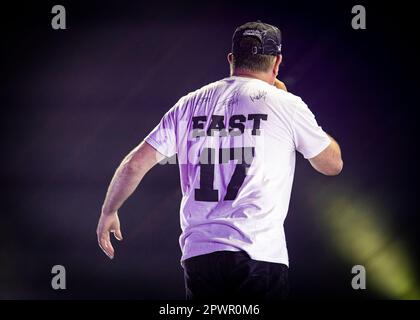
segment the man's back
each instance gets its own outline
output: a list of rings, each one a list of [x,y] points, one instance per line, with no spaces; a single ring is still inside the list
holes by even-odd
[[[295,151],[302,153],[316,170],[327,175],[336,175],[341,171],[343,164],[339,145],[319,127],[312,113],[300,98],[286,92],[285,85],[276,79],[282,59],[281,50],[281,32],[277,27],[259,21],[246,23],[235,30],[232,40],[232,51],[227,56],[232,76],[206,86],[181,98],[175,106],[169,110],[150,134],[124,158],[111,181],[103,206],[97,230],[98,241],[103,251],[111,258],[115,257],[109,234],[113,232],[117,239],[122,240],[118,215],[118,210],[135,189],[147,172],[159,161],[177,154],[179,163],[182,194],[180,213],[182,232],[180,241],[187,299],[199,299],[229,297],[267,299],[284,299],[288,294],[288,257],[283,225],[288,209],[295,166]]]
[[[283,226],[289,203],[295,165],[295,149],[300,150],[307,159],[317,154],[329,145],[330,140],[316,123],[312,114],[301,99],[258,79],[232,76],[208,85],[183,97],[163,118],[161,122],[145,140],[165,156],[178,155],[183,198],[180,207],[182,232],[180,243],[183,253],[181,260],[216,251],[246,251],[251,258],[256,260],[289,264]]]

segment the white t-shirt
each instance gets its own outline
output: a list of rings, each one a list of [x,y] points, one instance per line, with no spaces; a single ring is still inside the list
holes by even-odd
[[[221,250],[234,251],[244,250],[254,260],[288,264],[288,256],[283,224],[288,211],[295,166],[295,150],[299,151],[307,159],[317,155],[330,144],[330,139],[317,123],[313,114],[300,98],[257,79],[232,76],[205,86],[181,98],[164,116],[161,121],[144,140],[167,158],[177,154],[180,173],[182,196],[180,211],[182,261],[188,258]]]

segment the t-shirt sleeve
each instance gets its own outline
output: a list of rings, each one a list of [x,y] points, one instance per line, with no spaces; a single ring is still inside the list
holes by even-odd
[[[159,152],[167,157],[171,157],[177,153],[176,136],[176,129],[175,108],[172,108],[164,115],[158,125],[148,134],[144,140]]]
[[[300,152],[306,160],[315,157],[327,147],[331,142],[331,140],[318,124],[314,115],[305,103],[299,98],[299,99],[295,106],[295,112],[292,119],[293,137],[296,150]]]

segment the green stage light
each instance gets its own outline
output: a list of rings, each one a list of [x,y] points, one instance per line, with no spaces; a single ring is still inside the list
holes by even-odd
[[[392,231],[385,212],[370,195],[368,200],[361,196],[356,196],[354,192],[340,188],[328,186],[323,188],[315,199],[317,203],[316,207],[320,208],[321,221],[320,225],[326,233],[336,251],[346,262],[363,265],[366,269],[367,289],[371,288],[384,297],[392,299],[420,299],[420,289],[417,282],[414,264],[407,249],[400,236],[396,236]]]

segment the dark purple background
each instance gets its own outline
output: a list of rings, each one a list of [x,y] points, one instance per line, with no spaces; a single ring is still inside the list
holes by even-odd
[[[116,245],[116,259],[109,262],[97,247],[95,231],[97,220],[108,183],[121,159],[151,130],[165,112],[184,94],[228,75],[227,57],[234,28],[247,21],[259,19],[279,26],[283,33],[283,61],[279,76],[293,93],[301,96],[315,113],[320,124],[341,143],[346,167],[341,176],[334,178],[321,177],[299,156],[289,215],[286,221],[286,232],[290,254],[292,298],[377,298],[377,293],[355,291],[349,286],[351,264],[342,261],[330,247],[321,231],[312,226],[316,215],[308,200],[308,185],[328,185],[333,180],[350,184],[362,195],[379,197],[391,212],[394,232],[408,242],[412,260],[418,260],[418,244],[415,239],[418,226],[417,192],[416,121],[418,83],[415,72],[418,62],[413,44],[419,40],[414,28],[414,11],[403,2],[392,6],[363,1],[367,11],[367,30],[354,31],[351,27],[351,7],[359,1],[336,4],[325,2],[290,4],[285,2],[239,1],[227,5],[223,1],[174,3],[127,1],[48,1],[35,5],[20,1],[15,7],[2,7],[2,73],[1,128],[2,152],[1,193],[0,298],[107,298],[184,299],[184,288],[178,241],[180,189],[177,166],[159,166],[150,172],[136,192],[120,212],[124,242]],[[67,269],[67,290],[56,292],[50,286],[51,266],[62,263]],[[67,10],[67,30],[55,31],[50,27],[51,7],[55,4],[64,4]]]

